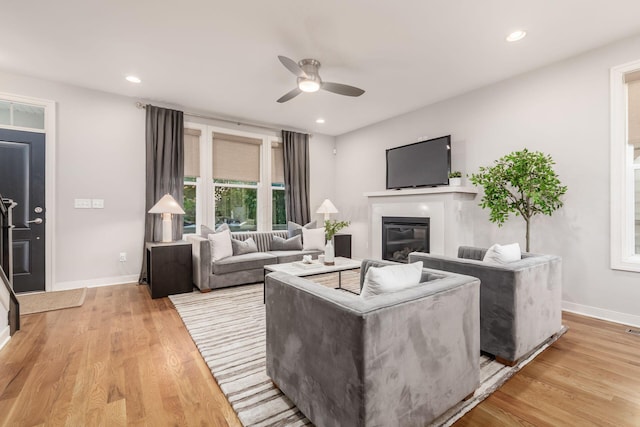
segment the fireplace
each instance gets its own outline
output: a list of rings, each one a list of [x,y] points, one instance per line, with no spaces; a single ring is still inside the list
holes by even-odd
[[[408,253],[417,251],[422,252],[429,252],[429,248],[430,234],[429,229],[430,219],[423,217],[388,217],[382,216],[382,258],[386,260],[408,263]]]

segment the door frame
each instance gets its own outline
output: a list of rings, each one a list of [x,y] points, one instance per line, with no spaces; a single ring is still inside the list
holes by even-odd
[[[45,130],[4,125],[0,125],[1,128],[22,131],[41,133],[45,133],[45,201],[46,205],[45,218],[46,223],[45,234],[45,292],[54,291],[55,264],[55,251],[53,250],[55,246],[55,177],[56,131],[56,102],[51,100],[35,98],[0,92],[0,99],[13,102],[29,104],[37,106],[44,107],[45,115],[44,122]]]

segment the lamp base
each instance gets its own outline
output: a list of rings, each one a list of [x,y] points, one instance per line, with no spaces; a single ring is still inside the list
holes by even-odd
[[[171,220],[172,214],[170,213],[162,213],[162,243],[168,243],[172,242],[172,218]]]

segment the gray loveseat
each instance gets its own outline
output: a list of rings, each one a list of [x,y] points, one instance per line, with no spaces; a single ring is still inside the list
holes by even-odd
[[[458,258],[416,252],[409,255],[409,262],[422,261],[425,267],[478,277],[481,281],[480,302],[481,349],[486,352],[495,356],[503,363],[512,365],[561,329],[561,258],[557,256],[523,253],[521,260],[506,264],[494,264],[481,261],[488,249],[463,246],[458,249]]]
[[[316,426],[424,426],[472,393],[479,386],[479,280],[472,277],[424,269],[421,284],[412,288],[364,299],[356,295],[331,289],[309,280],[281,273],[269,273],[266,282],[266,371],[274,382]],[[362,261],[361,278],[371,265],[378,266],[391,263],[376,261]]]
[[[202,291],[250,283],[262,282],[264,277],[264,265],[292,262],[301,260],[304,255],[311,255],[314,259],[323,252],[315,250],[311,251],[298,250],[282,251],[274,251],[270,249],[273,236],[277,236],[288,239],[288,231],[273,231],[271,232],[231,232],[231,238],[243,241],[251,237],[257,244],[258,252],[240,255],[236,255],[212,262],[211,243],[207,238],[196,235],[187,235],[186,239],[192,243],[193,271],[194,284]]]

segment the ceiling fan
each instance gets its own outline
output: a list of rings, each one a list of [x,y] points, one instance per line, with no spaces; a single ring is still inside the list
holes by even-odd
[[[278,56],[281,63],[290,71],[297,76],[297,87],[287,93],[277,100],[278,103],[283,103],[288,101],[303,92],[315,92],[321,89],[337,94],[355,97],[362,95],[365,91],[359,88],[343,84],[330,82],[323,82],[319,75],[318,71],[321,65],[320,62],[314,59],[303,59],[297,63],[288,57],[282,56]]]

